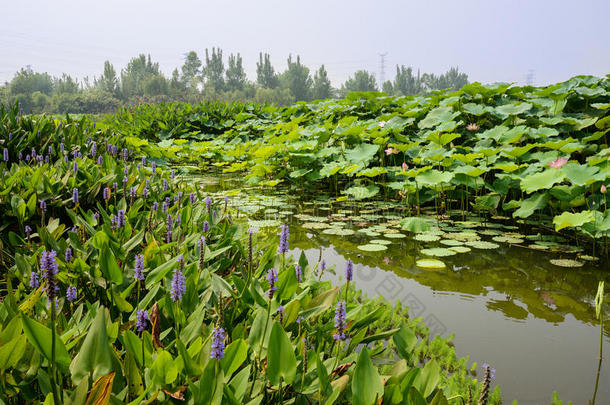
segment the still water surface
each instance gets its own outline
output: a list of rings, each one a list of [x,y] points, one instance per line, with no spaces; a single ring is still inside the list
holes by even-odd
[[[255,221],[254,226],[290,224],[290,245],[295,258],[303,251],[311,263],[316,263],[321,254],[329,267],[335,266],[336,272],[325,272],[324,278],[341,284],[346,260],[354,260],[354,281],[370,298],[380,295],[392,302],[399,300],[410,308],[410,316],[423,318],[433,334],[452,335],[458,357],[469,357],[469,362],[488,363],[497,370],[495,384],[500,384],[505,404],[517,399],[520,404],[549,404],[554,390],[558,392],[564,403],[586,404],[592,396],[598,364],[600,331],[595,315],[594,299],[600,279],[610,284],[610,276],[603,261],[587,262],[580,268],[564,268],[553,265],[548,260],[560,258],[575,258],[575,254],[552,253],[501,243],[494,249],[474,249],[470,252],[439,258],[447,266],[440,270],[422,269],[415,264],[424,248],[445,247],[437,241],[423,242],[414,240],[410,234],[393,225],[401,215],[400,210],[378,210],[362,207],[312,202],[312,196],[296,196],[282,191],[272,196],[261,196],[260,192],[236,186],[235,179],[207,179],[203,181],[206,191],[217,191],[219,195],[235,193],[230,202]],[[603,364],[596,404],[610,404],[610,371],[607,361]],[[404,238],[387,238],[387,250],[376,252],[362,251],[357,247],[385,237],[387,231],[404,233]],[[604,328],[605,358],[610,352],[610,328]],[[365,233],[361,231],[375,226],[382,226],[379,235]],[[346,231],[339,235],[325,233],[329,227]],[[467,231],[481,232],[481,227],[475,227]],[[487,236],[482,236],[483,240],[493,241]],[[510,229],[514,233],[523,231]]]

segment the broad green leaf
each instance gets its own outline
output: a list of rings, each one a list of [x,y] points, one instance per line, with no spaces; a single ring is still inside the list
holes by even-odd
[[[526,176],[525,178],[521,180],[521,189],[527,193],[531,193],[538,190],[551,188],[554,184],[559,183],[563,180],[565,176],[563,172],[557,169],[551,168],[541,172],[537,173]]]
[[[566,211],[561,214],[554,217],[553,222],[555,226],[555,230],[558,231],[567,227],[577,227],[581,226],[586,223],[594,221],[594,214],[590,211],[585,211],[578,213],[572,213]]]
[[[23,328],[28,340],[32,345],[50,361],[51,360],[52,338],[51,329],[32,319],[21,313]],[[55,344],[55,359],[57,364],[61,366],[61,368],[67,369],[70,364],[70,357],[65,345],[58,335],[56,335]]]
[[[279,385],[281,380],[286,384],[292,384],[296,375],[296,357],[294,353],[294,349],[291,342],[283,328],[278,322],[274,322],[269,339],[269,346],[267,352],[267,376],[270,382],[274,385]]]
[[[101,306],[97,311],[96,315],[88,330],[87,335],[77,354],[70,364],[70,368],[73,384],[78,385],[82,379],[92,373],[92,378],[96,379],[109,373],[113,370],[113,353],[110,345],[106,327],[106,310]]]
[[[370,358],[366,345],[361,350],[356,363],[355,369],[353,374],[351,387],[352,389],[352,403],[355,405],[372,405],[383,396],[384,391],[383,382],[377,370],[374,366]]]

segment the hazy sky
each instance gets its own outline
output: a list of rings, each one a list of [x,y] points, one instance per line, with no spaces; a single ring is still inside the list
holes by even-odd
[[[119,72],[134,55],[148,52],[166,74],[183,63],[184,53],[195,49],[203,60],[205,48],[218,47],[223,48],[225,59],[232,52],[241,52],[249,79],[255,79],[255,67],[259,51],[269,52],[276,70],[284,71],[288,54],[299,54],[303,63],[313,69],[324,63],[336,87],[357,69],[366,69],[374,72],[379,80],[381,53],[386,53],[386,79],[393,78],[396,64],[404,64],[426,72],[441,73],[454,66],[467,73],[471,81],[491,82],[500,81],[524,83],[529,70],[533,71],[535,85],[561,81],[577,74],[605,75],[610,73],[610,36],[609,32],[610,0],[480,0],[360,1],[314,0],[302,1],[236,0],[230,1],[142,0],[2,0],[0,20],[0,81],[10,80],[16,70],[30,64],[34,70],[59,75],[63,72],[79,77],[100,75],[105,60],[110,60]]]

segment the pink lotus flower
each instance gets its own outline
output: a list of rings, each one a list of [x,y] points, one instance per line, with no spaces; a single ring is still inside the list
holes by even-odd
[[[385,152],[387,156],[394,154],[398,154],[399,151],[398,150],[391,147],[390,147],[386,149],[385,148]]]
[[[378,123],[379,127],[383,128],[387,123],[387,121],[381,121]]]
[[[567,158],[558,158],[558,159],[549,163],[550,168],[554,168],[559,169],[560,168],[567,163],[569,159]]]
[[[605,185],[601,185],[600,191],[603,195],[604,194],[607,192],[607,189]]]
[[[478,131],[480,127],[479,126],[479,125],[475,123],[471,123],[466,126],[466,128],[467,130],[472,131]]]
[[[404,163],[403,161],[402,166],[402,170],[405,171],[408,169],[408,166],[405,161]]]

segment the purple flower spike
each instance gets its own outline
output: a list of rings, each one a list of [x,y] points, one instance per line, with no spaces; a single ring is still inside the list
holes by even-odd
[[[196,196],[195,193],[190,193],[189,198],[191,204],[195,204],[196,200]]]
[[[163,179],[163,191],[167,191],[168,189],[168,183],[166,179]]]
[[[4,161],[7,162],[9,161],[9,152],[8,148],[4,148],[3,155]]]
[[[279,306],[277,309],[277,314],[280,325],[283,322],[284,318],[284,308],[283,306]]]
[[[206,209],[209,211],[211,207],[211,200],[209,196],[207,198],[206,196],[205,203]]]
[[[103,191],[103,199],[107,201],[110,197],[110,189],[109,187],[105,187]]]
[[[30,277],[30,286],[31,288],[36,289],[40,286],[39,275],[37,272],[31,272]]]
[[[215,328],[213,331],[213,336],[212,340],[210,357],[213,359],[220,360],[224,357],[225,342],[225,333],[224,329],[220,328]]]
[[[72,249],[68,247],[65,251],[65,261],[68,263],[72,262],[73,257],[72,253]]]
[[[348,260],[346,264],[346,280],[349,282],[351,282],[353,278],[353,262],[352,260]]]
[[[47,283],[47,287],[46,291],[50,302],[54,302],[57,292],[57,288],[55,276],[58,272],[58,266],[56,262],[56,253],[54,250],[48,251],[44,250],[41,256],[40,263],[40,268],[43,275]]]
[[[135,267],[135,279],[140,281],[144,281],[145,278],[143,274],[144,266],[144,258],[142,254],[138,254],[140,255],[136,255],[135,260],[134,269]]]
[[[117,220],[117,226],[120,227],[124,227],[125,225],[125,211],[121,209],[119,211],[118,209]]]
[[[75,286],[69,286],[66,291],[66,298],[69,302],[73,302],[74,301],[77,299],[77,291]]]
[[[73,170],[74,172],[78,172],[78,163],[79,162],[75,161],[73,163]]]
[[[149,321],[149,316],[147,311],[145,310],[139,310],[137,311],[136,320],[136,328],[138,332],[142,332],[147,329],[147,328]]]
[[[346,325],[346,316],[345,301],[338,301],[336,306],[335,317],[335,321],[334,325],[337,330],[337,332],[333,335],[333,339],[342,341],[346,339],[345,331]]]
[[[203,223],[203,227],[202,229],[204,233],[208,232],[209,230],[209,225],[208,221],[204,221]]]
[[[277,273],[275,269],[271,268],[268,272],[267,280],[269,283],[270,287],[268,292],[268,296],[270,300],[273,299],[273,295],[274,293],[277,289],[276,284],[278,280],[277,275]]]
[[[76,204],[79,202],[79,195],[78,188],[73,188],[73,192],[72,197],[73,202]]]
[[[91,153],[92,157],[95,157],[97,154],[97,146],[96,142],[93,142],[91,146]]]
[[[184,294],[185,294],[186,290],[185,278],[182,272],[177,268],[173,273],[173,278],[172,278],[170,294],[171,298],[174,302],[181,301]]]
[[[301,266],[297,264],[295,267],[295,269],[297,280],[300,283],[302,280],[302,271]]]
[[[289,229],[288,225],[284,224],[286,225],[282,225],[282,227],[280,235],[280,241],[278,251],[283,254],[287,252],[289,247]]]
[[[43,200],[41,200],[39,204],[39,206],[42,212],[46,212],[47,210],[47,205],[45,201]]]

